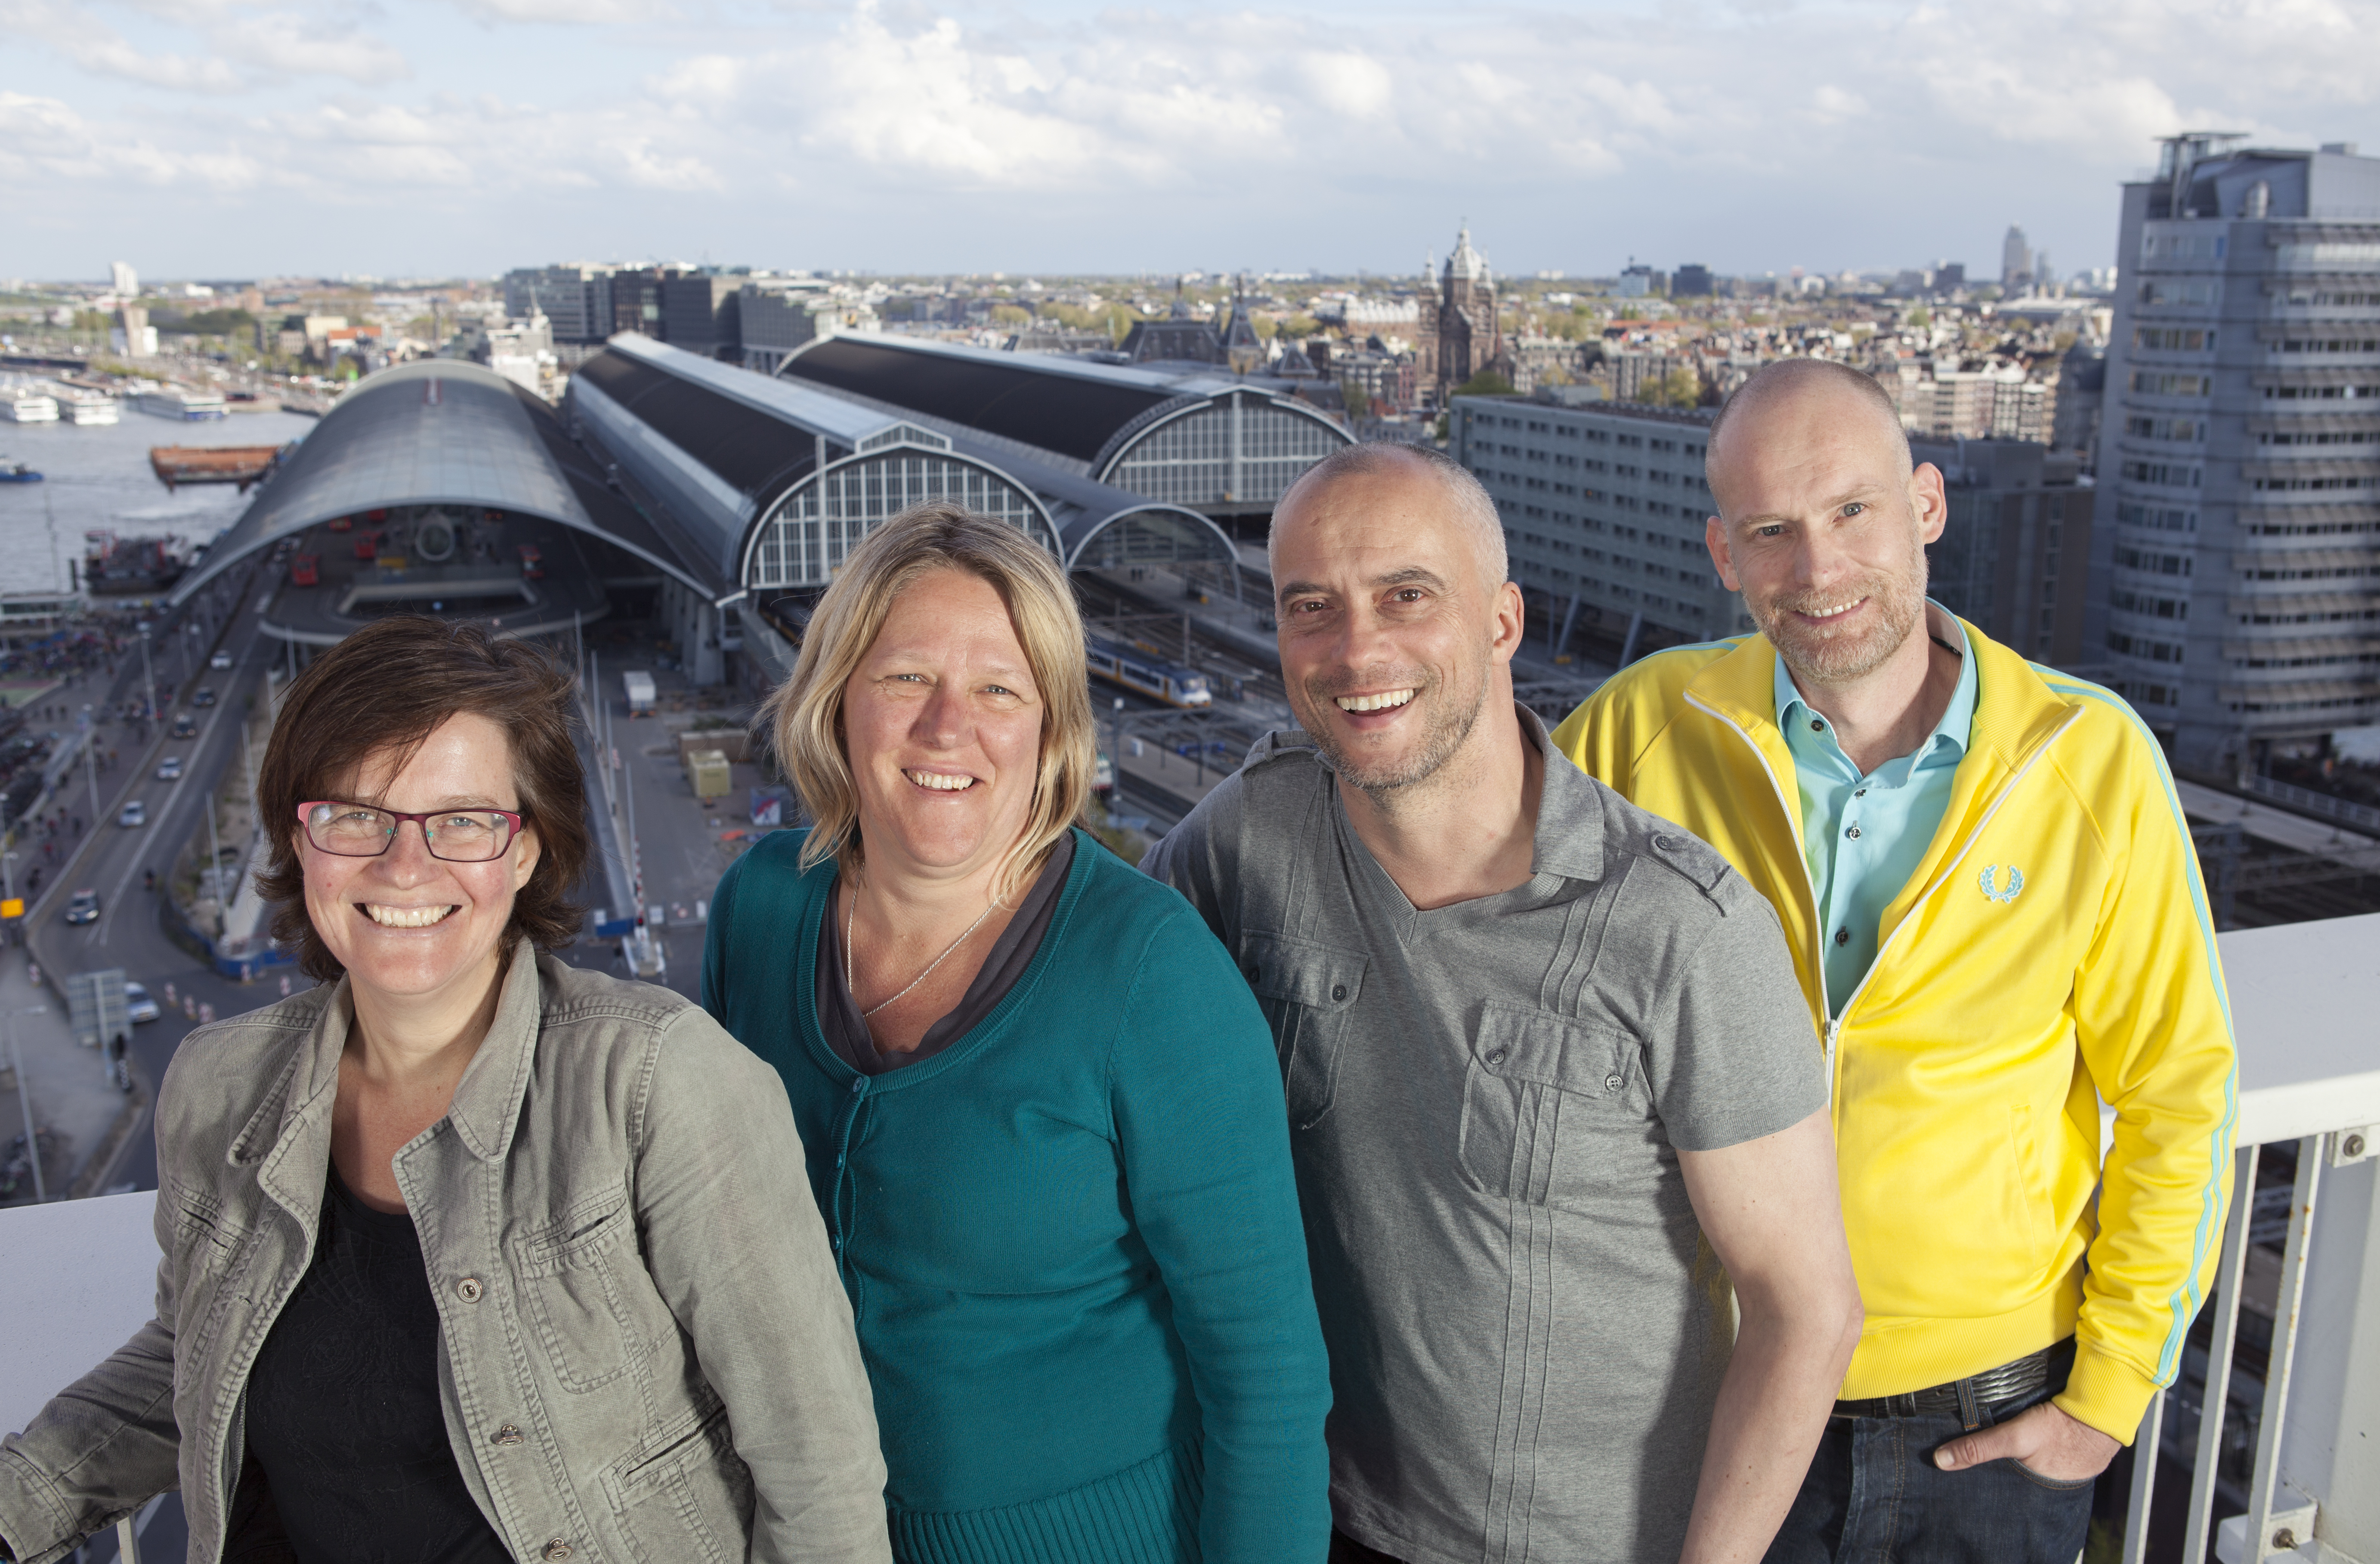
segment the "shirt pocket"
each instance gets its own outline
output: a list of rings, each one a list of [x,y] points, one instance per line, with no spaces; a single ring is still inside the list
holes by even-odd
[[[1539,1205],[1584,1210],[1619,1193],[1633,1170],[1650,1170],[1664,1150],[1645,1080],[1640,1049],[1633,1034],[1609,1020],[1571,1017],[1534,1007],[1488,1000],[1474,1027],[1458,1137],[1458,1158],[1463,1181],[1488,1194]]]
[[[1252,934],[1245,940],[1241,967],[1272,1029],[1283,1077],[1290,1121],[1296,1130],[1312,1129],[1329,1113],[1333,1102],[1342,1047],[1352,1010],[1359,999],[1369,962],[1366,953],[1278,934]]]
[[[648,1355],[657,1334],[643,1302],[659,1305],[638,1247],[633,1210],[624,1188],[615,1188],[573,1207],[561,1220],[516,1242],[514,1267],[525,1319],[540,1342],[561,1387],[573,1393],[592,1390],[616,1380]]]

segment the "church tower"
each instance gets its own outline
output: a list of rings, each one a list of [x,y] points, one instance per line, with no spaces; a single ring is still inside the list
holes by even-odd
[[[1484,257],[1474,248],[1465,224],[1434,288],[1426,285],[1421,294],[1417,337],[1417,380],[1435,388],[1436,406],[1444,407],[1452,390],[1486,370],[1503,365],[1506,358],[1491,271]]]

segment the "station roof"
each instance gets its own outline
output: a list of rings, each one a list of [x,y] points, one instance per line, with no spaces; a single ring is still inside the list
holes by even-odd
[[[176,588],[169,601],[186,600],[239,562],[281,540],[336,517],[388,507],[441,503],[499,509],[542,517],[603,539],[698,589],[707,589],[706,571],[613,491],[541,401],[480,365],[443,358],[414,361],[372,375],[347,391],[258,492],[249,507]]]
[[[872,334],[831,336],[802,348],[781,366],[778,377],[844,392],[1070,458],[1089,467],[1117,434],[1160,407],[1191,399],[1206,400],[1243,384],[1205,366],[1187,366],[1191,372],[1109,364],[1052,355],[1010,353],[918,338]]]
[[[674,511],[699,512],[699,526],[734,540],[720,566],[730,594],[737,588],[752,530],[783,494],[827,463],[901,439],[941,448],[996,470],[1036,497],[1054,526],[1062,561],[1071,566],[1094,536],[1127,515],[1167,515],[1211,540],[1218,558],[1231,557],[1231,541],[1208,520],[1190,509],[1153,502],[1088,477],[1082,467],[1026,443],[915,413],[813,383],[771,378],[639,336],[622,333],[578,371],[573,386],[587,385],[716,480],[674,488]],[[916,359],[929,380],[952,367],[935,358]],[[620,440],[608,409],[595,428],[608,441]],[[1014,355],[990,354],[994,360],[1014,361]]]

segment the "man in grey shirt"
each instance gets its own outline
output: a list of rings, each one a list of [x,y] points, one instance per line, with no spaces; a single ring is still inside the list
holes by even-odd
[[[1154,851],[1144,867],[1184,893],[1234,954],[1274,1026],[1336,1401],[1329,1422],[1337,1558],[1424,1564],[1757,1559],[1787,1510],[1831,1407],[1862,1319],[1840,1218],[1820,1053],[1774,911],[1709,848],[1577,771],[1513,698],[1509,664],[1524,625],[1492,502],[1469,474],[1432,450],[1358,445],[1310,470],[1276,510],[1271,543],[1283,674],[1303,733],[1271,735]]]

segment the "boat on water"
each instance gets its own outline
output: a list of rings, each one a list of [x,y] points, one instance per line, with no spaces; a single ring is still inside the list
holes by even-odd
[[[228,414],[228,406],[224,397],[216,393],[169,385],[137,389],[132,397],[133,407],[141,412],[176,420],[195,421],[225,418]]]
[[[23,424],[58,421],[60,411],[57,400],[37,386],[21,385],[0,389],[0,415],[14,422]]]
[[[28,483],[43,481],[43,474],[20,462],[8,462],[0,458],[0,482],[16,483]]]
[[[187,540],[177,536],[120,536],[107,529],[86,532],[86,553],[81,564],[81,589],[96,596],[152,595],[173,586],[189,567],[193,556]]]
[[[101,393],[78,386],[58,387],[55,394],[62,420],[77,426],[114,425],[119,422],[119,405],[115,399]]]
[[[241,493],[268,476],[289,447],[285,445],[210,446],[159,446],[149,451],[153,472],[170,491],[184,484],[237,483]]]

